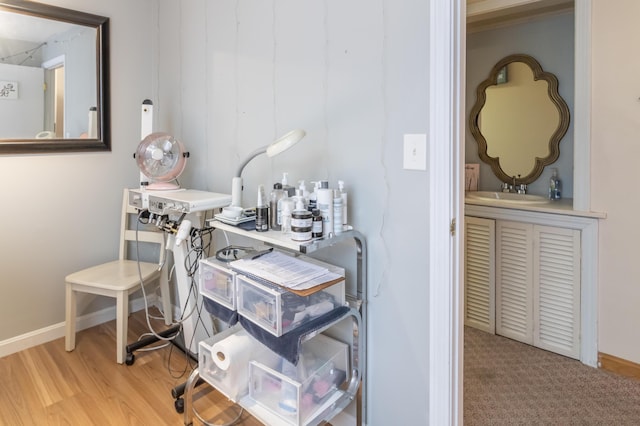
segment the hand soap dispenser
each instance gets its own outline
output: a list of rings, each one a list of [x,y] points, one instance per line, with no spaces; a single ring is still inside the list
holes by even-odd
[[[552,175],[550,179],[549,186],[549,199],[553,201],[561,199],[561,182],[558,176],[558,171],[554,168],[552,171]]]

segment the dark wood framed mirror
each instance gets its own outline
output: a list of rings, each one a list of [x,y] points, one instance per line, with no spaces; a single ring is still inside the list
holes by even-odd
[[[489,165],[496,176],[503,182],[519,184],[530,184],[540,176],[544,168],[557,160],[560,153],[559,144],[569,128],[570,116],[569,108],[558,92],[558,79],[551,73],[543,71],[542,66],[532,57],[521,53],[504,57],[492,69],[488,78],[479,85],[476,92],[477,100],[471,111],[469,120],[470,130],[478,145],[479,158]]]
[[[0,1],[0,137],[0,153],[9,154],[98,151],[107,151],[111,150],[109,63],[109,19],[105,17],[35,2],[20,0]]]

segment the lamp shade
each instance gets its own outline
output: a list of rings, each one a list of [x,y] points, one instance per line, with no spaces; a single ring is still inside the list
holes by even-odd
[[[288,149],[294,145],[302,139],[306,134],[305,130],[296,129],[289,132],[270,144],[266,149],[266,153],[268,157],[272,157],[279,154]]]

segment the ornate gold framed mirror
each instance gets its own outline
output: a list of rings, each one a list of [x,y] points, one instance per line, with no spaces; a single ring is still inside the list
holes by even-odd
[[[570,119],[569,108],[558,92],[558,81],[555,75],[544,71],[540,65],[533,57],[521,53],[504,57],[492,69],[488,78],[479,85],[476,92],[477,100],[471,111],[469,120],[470,130],[478,145],[479,158],[491,167],[492,171],[501,181],[518,184],[530,184],[540,176],[545,166],[552,164],[558,159],[560,153],[559,146],[560,142],[568,130]]]

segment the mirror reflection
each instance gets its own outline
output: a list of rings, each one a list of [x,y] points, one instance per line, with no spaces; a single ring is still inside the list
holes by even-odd
[[[96,128],[89,129],[89,110],[96,107],[96,29],[83,26],[4,11],[0,11],[0,79],[5,82],[0,84],[0,89],[5,91],[5,96],[0,98],[0,116],[4,117],[0,124],[0,138],[11,139],[55,138],[96,138]],[[12,87],[13,96],[9,97],[6,92],[8,87]]]
[[[569,126],[569,109],[558,93],[558,82],[554,75],[544,71],[535,59],[526,55],[512,55],[501,60],[494,67],[488,79],[481,83],[477,91],[477,101],[471,113],[470,120],[471,132],[478,143],[480,159],[490,165],[495,175],[503,181],[529,184],[539,177],[545,166],[554,163],[559,155],[559,143]]]
[[[103,150],[110,148],[108,122],[108,18],[32,2],[0,2],[0,117],[0,152],[9,152]]]

